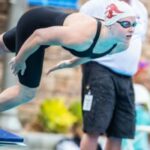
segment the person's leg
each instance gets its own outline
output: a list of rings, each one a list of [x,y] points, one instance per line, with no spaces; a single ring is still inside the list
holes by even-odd
[[[16,106],[20,105],[29,101],[33,99],[36,93],[38,85],[40,80],[42,67],[44,54],[43,48],[42,50],[38,52],[38,54],[32,56],[32,58],[28,64],[28,70],[27,74],[23,76],[19,76],[20,82],[14,86],[11,87],[3,91],[0,95],[0,112],[3,111],[7,110]],[[9,49],[10,51],[15,52],[17,53],[24,42],[33,31],[34,30],[30,23],[26,28],[26,23],[19,21],[18,26],[0,35],[0,48],[3,53]],[[23,26],[24,23],[24,28],[20,28]],[[38,66],[37,63],[37,62],[34,61],[38,61]],[[31,26],[31,28],[28,27]],[[18,29],[19,27],[19,31]],[[31,71],[32,69],[32,73]]]
[[[40,83],[42,71],[44,55],[44,52],[45,46],[41,46],[38,51],[33,54],[26,62],[27,68],[23,76],[19,73],[18,76],[19,80],[19,84],[16,85],[7,89],[3,92],[0,95],[0,111],[3,111],[14,107],[27,102],[31,100],[34,97],[38,87]],[[3,37],[3,34],[2,37],[4,41],[5,46],[12,51],[16,51],[16,55],[20,49],[22,45],[26,40],[36,29],[46,27],[57,25],[62,25],[64,19],[67,15],[67,14],[60,13],[56,11],[58,10],[46,8],[44,7],[45,8],[40,8],[34,9],[26,13],[22,16],[18,22],[17,27],[5,33]],[[56,16],[58,13],[59,17]]]
[[[3,55],[7,53],[11,52],[6,46],[4,43],[3,37],[5,33],[4,33],[0,35],[0,55]]]
[[[98,139],[99,135],[94,134],[96,135],[92,134],[84,133],[80,144],[80,149],[83,150],[96,150],[98,145],[97,141],[98,143]]]
[[[110,137],[108,138],[107,139],[105,149],[106,150],[121,150],[121,145],[122,139]]]
[[[0,55],[3,55],[9,52],[10,52],[5,45],[3,39],[3,34],[1,34],[0,37]]]
[[[16,28],[14,28],[10,29],[10,30],[6,32],[1,34],[0,37],[0,54],[4,54],[8,52],[12,52],[15,53],[16,47]]]
[[[21,84],[17,83],[19,84],[16,84],[16,85],[9,88],[3,91],[0,95],[0,112],[10,109],[16,106],[18,106],[22,104],[26,103],[32,100],[35,96],[37,89],[38,88],[30,88]]]
[[[121,143],[123,138],[127,138],[132,139],[134,138],[135,128],[135,118],[134,93],[132,83],[132,79],[129,77],[124,76],[115,74],[112,76],[113,78],[116,89],[116,103],[115,108],[111,122],[109,127],[107,130],[107,134],[108,138],[106,146],[106,150],[121,150]],[[122,91],[124,92],[121,92]]]
[[[112,118],[115,105],[115,94],[114,90],[115,90],[114,84],[112,79],[110,71],[106,68],[94,62],[90,62],[84,65],[83,64],[83,69],[82,90],[82,101],[83,121],[83,129],[85,133],[88,133],[83,137],[81,147],[83,147],[83,150],[88,148],[94,150],[97,145],[97,143],[98,135],[103,134],[106,132],[110,124]],[[85,103],[88,101],[88,97],[90,102],[92,103]],[[89,104],[87,108],[85,104]]]

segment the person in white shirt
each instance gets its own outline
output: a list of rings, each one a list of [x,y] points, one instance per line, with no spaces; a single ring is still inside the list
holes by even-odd
[[[132,83],[132,76],[136,73],[141,53],[143,39],[144,39],[147,28],[148,16],[147,11],[143,4],[138,0],[122,0],[131,5],[135,12],[136,12],[138,23],[137,27],[135,28],[135,32],[131,40],[129,48],[123,52],[105,56],[94,60],[83,65],[82,93],[83,111],[83,124],[84,135],[81,142],[81,150],[95,150],[96,146],[97,140],[100,134],[106,134],[108,138],[106,143],[105,150],[121,150],[121,146],[122,138],[134,138],[135,128],[135,112],[134,95]],[[89,15],[97,18],[104,19],[104,10],[108,4],[114,0],[90,0],[81,7],[80,11]],[[115,0],[113,1],[119,1]]]

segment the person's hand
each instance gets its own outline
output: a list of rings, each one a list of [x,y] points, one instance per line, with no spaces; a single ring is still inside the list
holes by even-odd
[[[64,60],[60,62],[56,65],[50,68],[46,74],[48,75],[52,72],[60,69],[67,68],[68,68],[70,64],[70,60]]]
[[[24,73],[26,69],[26,65],[25,61],[18,62],[16,59],[16,57],[14,57],[10,60],[9,64],[11,68],[13,74],[16,75],[17,75],[19,71],[21,71],[21,75],[24,75]]]
[[[48,75],[54,71],[59,70],[57,69],[61,69],[61,63],[56,64],[58,65],[53,66],[47,71],[46,75]]]

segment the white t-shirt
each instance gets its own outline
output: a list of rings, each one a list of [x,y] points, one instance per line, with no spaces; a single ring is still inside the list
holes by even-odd
[[[110,55],[107,55],[103,57],[96,59],[92,60],[109,68],[115,72],[121,74],[131,76],[135,74],[138,68],[138,65],[141,54],[142,47],[142,43],[145,36],[147,30],[148,18],[148,14],[146,9],[142,3],[138,0],[132,0],[131,6],[132,6],[137,15],[137,19],[138,23],[135,29],[135,32],[131,40],[129,48],[126,50],[125,51]],[[82,12],[88,15],[99,18],[104,19],[104,15],[105,9],[108,4],[113,1],[118,1],[116,0],[90,0],[81,7],[80,12]]]

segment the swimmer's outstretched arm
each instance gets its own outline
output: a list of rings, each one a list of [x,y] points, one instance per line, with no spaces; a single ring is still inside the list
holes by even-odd
[[[13,73],[16,74],[20,71],[22,72],[22,76],[23,75],[26,67],[25,66],[25,62],[30,55],[31,55],[38,50],[41,45],[66,45],[75,44],[79,42],[81,36],[79,36],[78,32],[72,32],[72,27],[66,26],[55,26],[53,27],[43,28],[35,30],[31,36],[26,40],[19,51],[19,52],[16,57],[11,60],[11,64],[10,62],[11,68]],[[77,29],[76,27],[74,30]]]
[[[60,62],[56,65],[49,69],[49,72],[48,70],[47,75],[54,71],[61,69],[68,68],[76,67],[77,66],[85,63],[90,61],[92,59],[90,58],[86,57],[84,58],[74,58],[69,60],[65,60]]]
[[[27,60],[28,57],[36,51],[37,51],[40,46],[43,45],[61,45],[65,44],[66,40],[66,36],[69,34],[74,34],[69,31],[69,27],[61,26],[55,26],[53,27],[43,28],[35,30],[30,36],[24,43],[21,48],[18,54],[17,55],[16,60],[20,60],[23,61]]]

